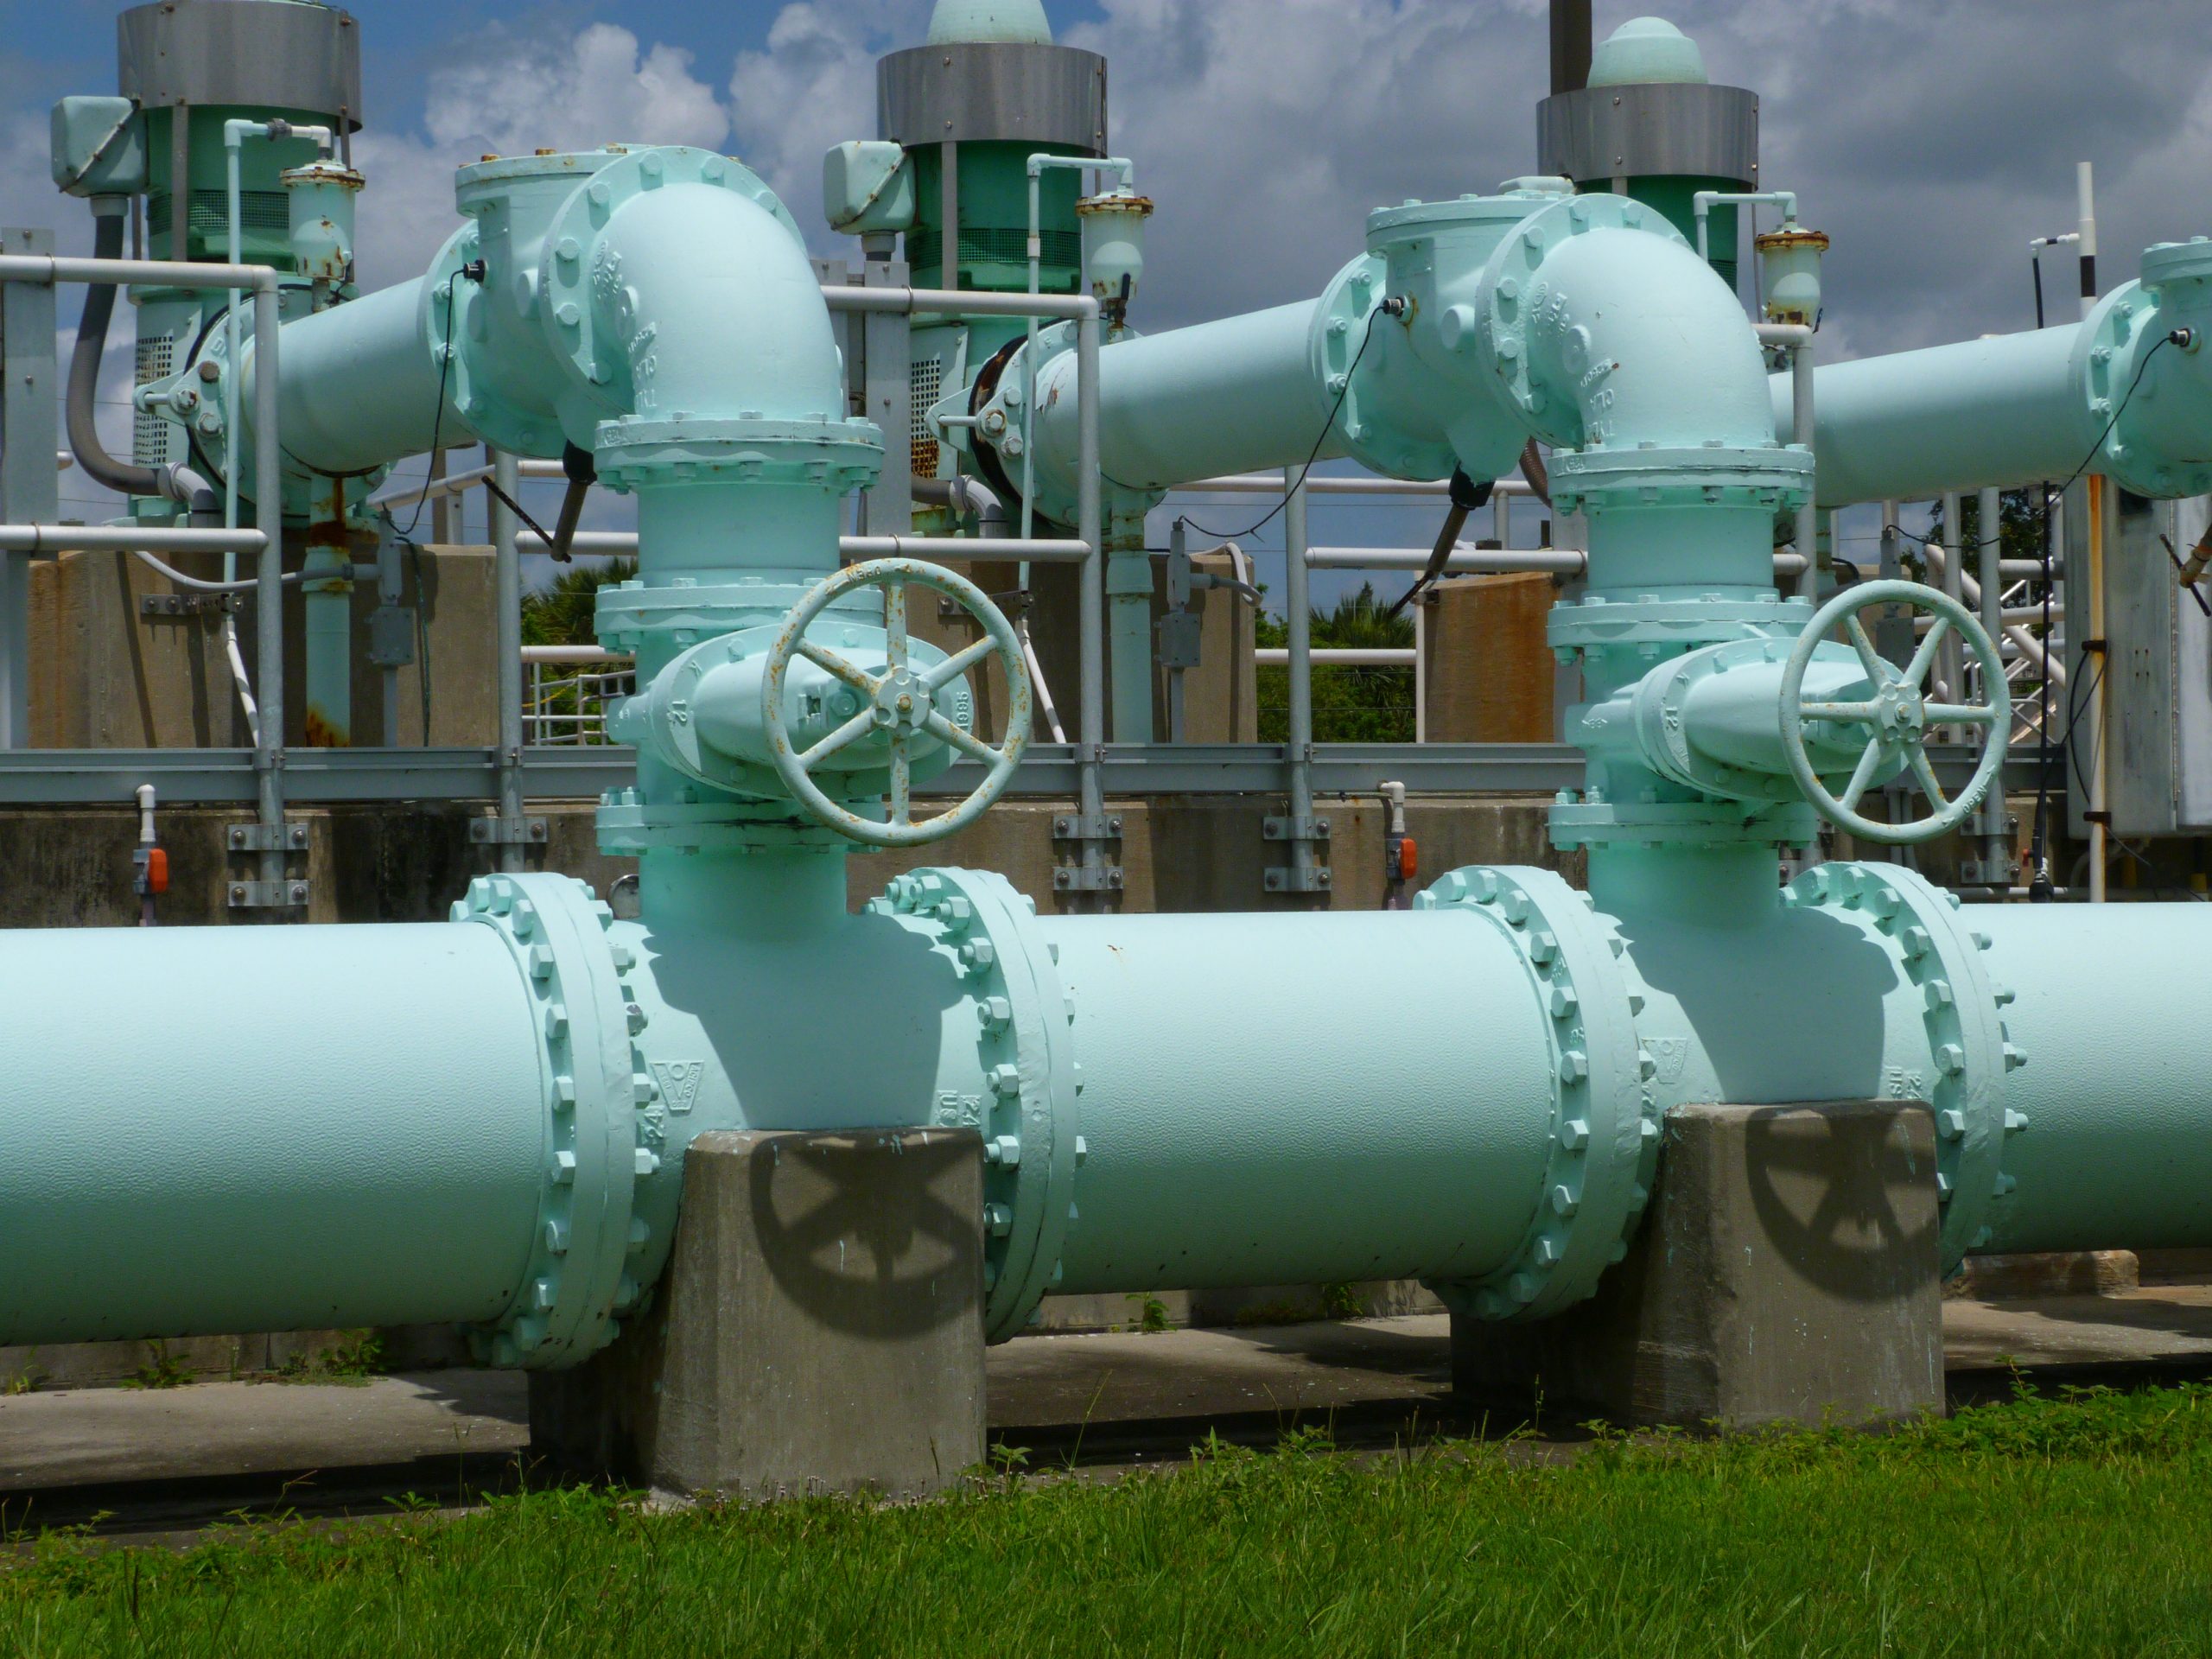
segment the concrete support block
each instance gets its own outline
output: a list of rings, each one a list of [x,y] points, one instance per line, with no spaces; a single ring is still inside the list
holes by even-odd
[[[931,1494],[947,1490],[985,1458],[981,1140],[972,1130],[909,1129],[833,1133],[722,1133],[699,1136],[686,1154],[682,1215],[671,1261],[652,1308],[616,1344],[576,1371],[531,1377],[532,1451],[564,1471],[617,1478],[679,1495],[714,1493],[754,1500],[822,1493]]]
[[[1946,1296],[1997,1301],[2074,1295],[2123,1296],[2140,1288],[2143,1270],[2135,1253],[2123,1249],[2042,1254],[1999,1254],[1971,1257],[1945,1287]]]
[[[1777,1421],[1878,1423],[1942,1410],[1944,1402],[1934,1128],[1929,1109],[1919,1103],[1885,1101],[1768,1107],[1685,1107],[1672,1111],[1654,1200],[1626,1259],[1605,1277],[1595,1298],[1558,1319],[1526,1327],[1453,1318],[1454,1386],[1472,1394],[1592,1407],[1618,1422],[1748,1428]]]
[[[1558,588],[1549,575],[1520,573],[1447,579],[1431,592],[1425,617],[1428,659],[1426,691],[1427,741],[1433,742],[1550,742],[1555,741],[1554,663],[1545,630]]]

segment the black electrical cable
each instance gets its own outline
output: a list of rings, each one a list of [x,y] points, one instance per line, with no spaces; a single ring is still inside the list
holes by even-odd
[[[1224,542],[1241,540],[1256,534],[1286,510],[1296,491],[1303,486],[1326,442],[1348,397],[1353,380],[1372,340],[1377,321],[1383,315],[1402,316],[1408,303],[1399,297],[1384,298],[1370,312],[1361,345],[1346,371],[1328,416],[1300,473],[1298,480],[1262,519],[1242,530],[1228,532],[1213,530],[1188,518],[1183,521],[1201,533]]]
[[[448,337],[441,353],[439,388],[434,417],[430,454],[435,456],[440,451],[443,411],[446,406],[452,361],[457,351],[459,323],[455,308],[455,284],[464,276],[480,283],[486,272],[486,262],[479,258],[459,266],[448,276],[445,308]],[[427,485],[415,504],[415,511],[408,526],[398,533],[402,540],[410,542],[431,493]]]

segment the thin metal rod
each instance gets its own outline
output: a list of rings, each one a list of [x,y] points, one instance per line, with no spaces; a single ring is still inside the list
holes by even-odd
[[[1099,308],[1090,300],[1077,326],[1078,464],[1078,535],[1087,549],[1080,591],[1078,622],[1080,716],[1077,760],[1079,806],[1085,834],[1080,843],[1082,868],[1088,871],[1103,871],[1104,848],[1097,837],[1105,813],[1102,767],[1104,728],[1105,583],[1100,437],[1100,366],[1102,336]]]
[[[1312,648],[1307,652],[1307,661],[1314,667],[1379,667],[1402,668],[1416,666],[1419,653],[1416,648]],[[1287,648],[1258,648],[1253,652],[1255,666],[1287,666],[1292,658]]]
[[[1287,572],[1286,586],[1288,682],[1287,785],[1293,871],[1304,872],[1313,867],[1313,847],[1306,828],[1313,813],[1310,768],[1312,740],[1310,601],[1308,582],[1308,501],[1298,469],[1286,468],[1283,477],[1288,490],[1285,523]],[[1296,890],[1308,890],[1301,881]]]
[[[1352,495],[1427,498],[1448,497],[1449,480],[1409,480],[1382,477],[1344,477],[1314,474],[1306,480],[1308,495]],[[1284,487],[1281,477],[1270,474],[1221,475],[1174,486],[1171,494],[1225,493],[1279,494]],[[1493,486],[1493,497],[1534,497],[1533,486],[1516,478],[1500,480]]]
[[[255,760],[258,785],[258,817],[264,842],[259,864],[265,893],[274,894],[286,878],[283,776],[286,732],[283,676],[283,459],[278,435],[280,318],[274,270],[256,267],[252,288],[253,378],[255,438],[255,518],[259,537],[256,605],[258,734]],[[175,272],[180,267],[156,264],[154,270]]]
[[[1815,376],[1812,346],[1808,339],[1791,350],[1793,427],[1792,442],[1811,452],[1815,448]],[[1802,563],[1797,582],[1798,595],[1808,599],[1817,597],[1820,574],[1818,567],[1816,490],[1808,478],[1805,501],[1796,510],[1795,537]]]
[[[832,312],[892,313],[912,315],[959,315],[1023,317],[1030,315],[1079,321],[1100,315],[1100,302],[1090,296],[1042,296],[1033,299],[1023,294],[969,292],[899,287],[869,288],[848,285],[824,285],[821,292]]]
[[[2101,671],[2089,673],[2088,727],[2094,749],[2087,816],[2089,837],[2089,903],[2107,903],[2107,866],[2109,856],[2107,830],[2109,810],[2107,713],[2111,665],[2107,629],[2106,555],[2108,489],[2104,476],[2094,473],[2088,478],[2088,600],[2089,639],[2084,646],[2101,652]]]
[[[524,847],[518,838],[524,817],[521,596],[517,517],[495,494],[488,503],[494,552],[496,624],[498,640],[497,677],[499,766],[499,815],[503,832],[499,854],[499,868],[511,873],[524,869]],[[493,450],[491,457],[493,483],[510,498],[515,494],[520,482],[513,455]]]
[[[56,553],[64,551],[203,553],[209,552],[260,553],[266,539],[262,530],[180,530],[152,527],[16,524],[0,526],[0,550],[23,553]]]
[[[1979,492],[1977,524],[1980,619],[1991,639],[2002,639],[2007,619],[2002,602],[2002,504],[1999,492],[1993,488]],[[1980,810],[1984,831],[1982,852],[1984,886],[2008,882],[2012,838],[2005,828],[2009,813],[2002,788],[1991,791]],[[1980,734],[1980,746],[2009,746],[2011,721],[1985,726]],[[2002,696],[2009,708],[2010,686],[2001,682],[1982,689],[1983,702],[1993,707]],[[1963,551],[1959,563],[1963,575]]]
[[[0,282],[72,283],[116,284],[156,284],[171,287],[275,290],[278,274],[271,268],[206,262],[173,262],[35,255],[0,255]]]

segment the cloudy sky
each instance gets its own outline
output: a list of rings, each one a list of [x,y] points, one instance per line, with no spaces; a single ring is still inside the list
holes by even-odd
[[[1762,92],[1764,181],[1799,191],[1808,221],[1832,234],[1825,354],[1859,356],[2030,324],[2027,239],[2073,227],[2075,162],[2095,162],[2107,281],[2125,280],[2145,244],[2212,230],[2212,0],[1677,0],[1669,15],[1702,44],[1713,78]],[[1543,0],[1047,0],[1062,39],[1110,56],[1115,140],[1159,204],[1139,321],[1150,330],[1309,295],[1359,246],[1364,213],[1381,203],[1484,189],[1535,167],[1533,99],[1547,87]],[[450,170],[480,154],[627,140],[709,144],[741,155],[785,194],[803,225],[819,225],[819,156],[835,140],[872,136],[874,56],[922,38],[928,0],[682,0],[461,5],[361,0],[370,124],[355,153],[371,183],[361,208],[364,279],[373,286],[414,274],[451,226]],[[114,6],[106,0],[0,0],[0,222],[55,225],[66,248],[89,245],[83,210],[46,190],[46,107],[61,92],[111,88]],[[1599,0],[1600,36],[1637,10],[1625,0]],[[2064,262],[2050,274],[2062,308],[2076,284]]]

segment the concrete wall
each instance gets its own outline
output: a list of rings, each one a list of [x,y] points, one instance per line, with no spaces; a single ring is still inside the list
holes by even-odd
[[[251,744],[221,639],[222,612],[210,607],[179,615],[142,616],[141,598],[182,592],[137,558],[121,553],[68,553],[32,565],[30,726],[32,747],[45,748],[240,747]],[[403,605],[421,611],[429,672],[431,747],[490,746],[497,738],[493,563],[489,548],[464,547],[406,556]],[[378,603],[373,582],[358,583],[352,596],[358,652],[353,673],[353,734],[357,747],[384,744],[382,671],[365,659],[370,618]],[[302,602],[295,583],[285,589],[287,741],[305,744]],[[423,744],[423,677],[420,661],[400,670],[397,744]],[[240,642],[251,677],[257,671],[253,601],[249,594],[237,601]],[[210,580],[221,575],[219,557],[200,554],[168,561],[186,574]],[[357,559],[373,563],[374,544],[363,541],[355,547]]]
[[[1554,577],[1538,573],[1450,578],[1439,583],[1425,601],[1427,738],[1433,742],[1550,742],[1555,734],[1554,685],[1558,666],[1546,639],[1546,625],[1558,590]]]

